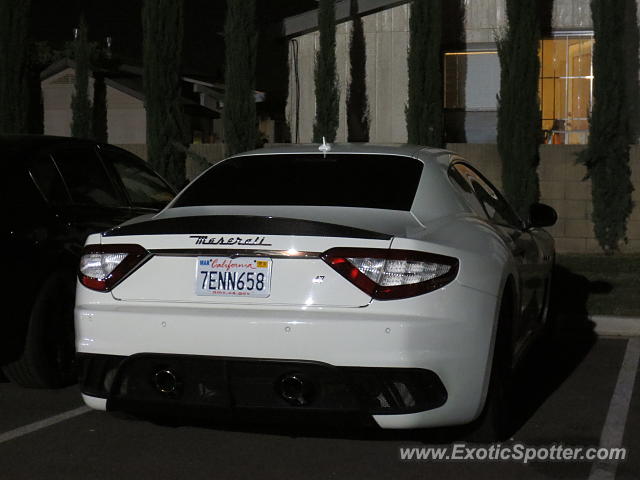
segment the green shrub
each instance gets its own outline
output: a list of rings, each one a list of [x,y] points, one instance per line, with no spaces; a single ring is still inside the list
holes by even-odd
[[[347,141],[352,142],[369,142],[369,116],[366,83],[366,46],[362,19],[358,14],[358,0],[351,0],[350,11],[352,19],[352,27],[349,52],[351,81],[348,88],[346,112],[347,116]]]
[[[30,0],[1,0],[0,5],[0,133],[27,133],[28,126],[27,116],[29,100],[28,96],[27,65],[28,42],[27,37]]]
[[[442,62],[441,57],[442,27],[442,0],[413,0],[411,4],[409,51],[408,56],[408,103],[405,111],[408,137],[409,143],[438,147],[443,146]]]
[[[228,156],[255,148],[258,135],[254,93],[255,83],[256,45],[255,0],[227,0],[227,14],[225,22],[225,53],[226,57],[225,78],[225,97],[223,113],[223,120],[225,140]]]
[[[327,143],[335,140],[339,122],[339,95],[336,65],[335,47],[336,43],[335,4],[335,0],[319,0],[318,24],[319,28],[319,49],[316,56],[315,71],[315,86],[316,114],[313,129],[313,142],[320,143],[325,136]]]
[[[631,198],[633,187],[630,178],[629,156],[630,130],[630,110],[626,93],[625,50],[625,29],[620,27],[625,24],[625,8],[626,0],[592,0],[591,4],[595,41],[593,56],[593,103],[590,124],[588,147],[579,155],[579,160],[586,165],[592,186],[594,233],[602,249],[607,253],[611,253],[619,249],[619,242],[626,239],[626,224],[633,207]]]
[[[143,47],[145,104],[147,125],[147,145],[149,162],[164,178],[176,187],[181,187],[185,181],[185,168],[186,146],[191,139],[187,138],[180,94],[180,73],[183,32],[183,0],[145,0],[143,10]]]
[[[501,81],[498,102],[497,144],[502,163],[502,188],[506,197],[522,218],[527,219],[530,206],[538,201],[540,195],[537,169],[539,162],[539,147],[541,140],[541,118],[538,94],[539,72],[540,67],[538,53],[540,38],[540,30],[536,0],[507,0],[506,4],[508,24],[504,36],[498,40],[498,51],[501,68]]]

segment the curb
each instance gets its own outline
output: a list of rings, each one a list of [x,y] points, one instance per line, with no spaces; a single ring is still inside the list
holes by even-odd
[[[627,337],[632,336],[640,336],[640,318],[634,317],[608,316],[600,315],[596,315],[588,317],[595,325],[594,330],[598,335],[617,336],[623,336]]]

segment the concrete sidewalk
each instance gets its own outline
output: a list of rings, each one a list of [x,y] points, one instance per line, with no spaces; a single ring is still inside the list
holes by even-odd
[[[588,318],[595,323],[595,331],[598,335],[615,336],[640,336],[640,318],[634,317],[613,316],[599,315],[595,315]]]

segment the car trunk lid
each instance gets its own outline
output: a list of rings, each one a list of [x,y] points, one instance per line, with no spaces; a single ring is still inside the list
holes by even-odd
[[[103,244],[130,243],[141,245],[151,253],[150,259],[112,290],[114,298],[125,301],[184,303],[277,305],[363,307],[370,303],[371,297],[350,283],[322,260],[319,256],[326,250],[337,247],[388,248],[395,234],[420,227],[408,212],[375,211],[362,213],[349,225],[312,220],[309,212],[299,212],[299,218],[252,215],[203,215],[204,211],[199,210],[183,216],[161,215],[127,223],[108,232],[103,237]],[[269,286],[267,295],[208,294],[204,284],[210,280],[205,272],[216,270],[214,284],[229,280],[225,272],[251,272],[245,268],[250,263],[262,267],[264,275],[269,277]],[[329,220],[330,214],[325,213],[314,217]]]

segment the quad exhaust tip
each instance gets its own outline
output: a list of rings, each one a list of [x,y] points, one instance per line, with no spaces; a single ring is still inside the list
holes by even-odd
[[[293,405],[300,406],[308,405],[314,400],[315,394],[315,388],[312,382],[302,374],[298,373],[290,373],[282,376],[276,383],[276,389],[282,398]],[[165,395],[175,395],[179,393],[181,388],[181,383],[176,373],[172,370],[168,368],[158,369],[153,375],[152,380],[157,391]]]
[[[313,400],[315,395],[315,388],[312,382],[302,374],[298,373],[290,373],[281,377],[276,384],[276,389],[283,399],[292,404],[298,406],[302,406],[310,404]]]
[[[163,394],[170,395],[178,393],[180,383],[176,374],[172,370],[168,369],[160,369],[154,373],[153,378],[153,383],[156,389]]]

